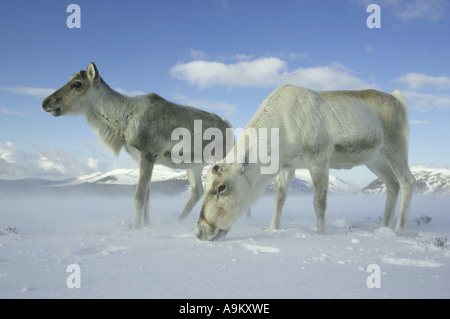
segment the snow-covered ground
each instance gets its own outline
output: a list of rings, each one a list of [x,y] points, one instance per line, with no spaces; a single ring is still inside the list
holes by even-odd
[[[267,231],[273,207],[273,197],[263,197],[252,207],[252,218],[239,220],[225,238],[218,242],[201,242],[194,237],[194,229],[200,209],[200,202],[185,221],[175,220],[187,200],[186,195],[175,197],[152,197],[151,202],[151,224],[140,231],[132,231],[133,199],[128,196],[46,196],[12,195],[4,196],[0,195],[0,298],[445,298],[450,298],[450,251],[448,242],[442,247],[436,246],[437,240],[449,235],[450,225],[450,196],[414,196],[406,234],[398,237],[392,230],[379,227],[385,199],[384,195],[333,195],[329,197],[327,216],[327,235],[316,235],[315,220],[311,195],[292,195],[288,197],[282,218],[282,229],[278,231]],[[424,215],[431,216],[431,222],[418,224],[414,221]],[[79,277],[81,288],[67,288],[76,284]],[[69,267],[77,263],[79,269]]]

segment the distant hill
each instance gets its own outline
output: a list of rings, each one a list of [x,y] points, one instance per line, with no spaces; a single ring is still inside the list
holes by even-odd
[[[94,173],[60,181],[55,181],[31,178],[15,180],[0,180],[0,190],[2,194],[19,193],[46,193],[50,192],[67,193],[74,193],[113,194],[134,194],[138,180],[139,169],[117,169],[104,173]],[[156,164],[152,179],[151,186],[152,194],[173,195],[189,192],[189,185],[185,170],[177,170]],[[411,170],[416,179],[414,187],[414,194],[441,194],[450,195],[450,170],[416,167]],[[380,179],[376,179],[361,190],[354,186],[330,174],[329,181],[329,192],[336,194],[349,194],[353,193],[374,194],[381,194],[386,192],[385,185]],[[310,193],[314,190],[309,172],[303,169],[297,169],[289,192],[298,193]],[[276,191],[278,178],[275,178],[268,186],[266,192],[271,193]],[[207,169],[204,169],[202,178],[205,182]]]
[[[310,175],[309,171],[305,169],[296,169],[295,176],[292,182],[290,189],[291,192],[304,193],[313,193],[313,184]],[[329,177],[329,192],[336,194],[349,194],[358,192],[360,189],[350,184],[335,176],[331,175]],[[276,191],[278,178],[276,178],[270,183],[267,191]]]
[[[138,181],[139,173],[139,169],[118,169],[103,173],[94,173],[60,181],[53,181],[41,179],[0,180],[0,190],[8,193],[15,192],[26,192],[30,191],[40,193],[54,191],[64,193],[79,192],[112,194],[134,193]],[[153,194],[167,194],[172,195],[189,191],[189,184],[187,178],[186,171],[173,169],[160,165],[156,165],[152,177],[151,188]],[[290,192],[303,193],[311,193],[313,188],[311,179],[308,170],[296,170],[295,176],[290,188]],[[359,189],[334,176],[331,175],[329,179],[329,189],[330,193],[356,193]],[[267,192],[275,192],[277,185],[277,178],[267,187]],[[201,176],[204,182],[206,178],[206,168]]]
[[[416,180],[413,190],[415,194],[422,194],[426,195],[431,194],[450,195],[450,170],[442,169],[436,169],[420,167],[413,167],[411,170]],[[361,193],[372,194],[380,194],[386,192],[385,184],[378,178],[362,189]]]

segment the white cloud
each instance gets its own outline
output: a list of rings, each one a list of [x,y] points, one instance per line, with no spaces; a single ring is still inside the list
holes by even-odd
[[[177,94],[176,98],[180,101],[179,103],[202,109],[207,110],[211,112],[215,112],[220,114],[229,115],[233,114],[236,110],[236,107],[234,105],[227,103],[218,101],[214,102],[203,100],[192,99],[182,94]]]
[[[89,157],[87,163],[87,164],[89,168],[89,169],[93,170],[97,170],[98,166],[98,159],[95,159],[91,157]]]
[[[380,6],[382,15],[388,13],[406,21],[416,19],[425,19],[434,21],[445,17],[446,9],[450,7],[449,0],[382,0],[378,0],[376,3]],[[351,0],[354,2],[358,2],[365,6],[375,2],[372,0]]]
[[[279,71],[285,68],[285,62],[277,58],[264,58],[251,61],[239,61],[233,64],[225,64],[221,62],[211,62],[200,60],[191,62],[184,64],[179,63],[170,70],[170,74],[181,80],[185,80],[201,88],[205,88],[215,86],[239,87],[254,86],[264,86],[274,84],[266,82],[273,82],[273,77],[278,75]]]
[[[240,60],[235,63],[226,64],[221,62],[199,60],[186,63],[179,63],[170,70],[171,75],[180,80],[184,80],[203,89],[215,86],[223,86],[231,88],[236,87],[271,87],[286,84],[290,84],[302,86],[314,89],[328,90],[339,89],[354,89],[373,88],[374,85],[365,83],[364,81],[358,78],[352,70],[337,62],[328,65],[308,68],[300,68],[290,71],[286,62],[276,57],[268,57],[251,60]]]
[[[94,172],[98,163],[97,159],[89,158],[87,164],[81,161],[72,154],[64,150],[50,149],[40,150],[36,153],[29,154],[21,150],[12,142],[8,142],[4,144],[0,143],[0,176],[4,175],[10,177],[61,177],[76,176]]]
[[[38,98],[45,98],[55,92],[55,90],[51,88],[35,88],[20,86],[18,87],[4,87],[0,88],[1,90],[8,91],[18,94],[25,95],[29,95]]]
[[[211,102],[200,100],[193,100],[189,102],[189,105],[192,105],[196,107],[208,110],[217,110],[224,113],[225,115],[229,115],[234,113],[236,111],[236,107],[233,105],[223,102]]]
[[[403,75],[396,79],[396,81],[403,83],[408,86],[408,88],[413,90],[422,89],[426,90],[431,89],[450,89],[450,78],[445,76],[441,76],[437,77],[418,73],[409,73],[404,75]]]
[[[358,89],[376,88],[375,84],[368,84],[356,76],[354,71],[337,62],[330,65],[308,68],[300,68],[290,72],[286,72],[282,74],[280,79],[279,84],[290,84],[302,86],[318,90]]]
[[[425,111],[429,110],[433,108],[437,108],[443,110],[450,109],[450,95],[446,94],[436,94],[422,93],[411,91],[402,91],[405,98],[409,107],[412,108],[420,109]]]
[[[435,109],[445,110],[450,109],[450,95],[447,90],[450,90],[450,78],[446,76],[432,76],[424,74],[411,72],[403,75],[397,78],[396,81],[405,85],[408,90],[404,90],[403,92],[410,108],[420,109],[424,111]]]
[[[121,94],[125,95],[126,96],[137,96],[146,94],[145,92],[138,90],[129,91],[125,89],[119,87],[115,87],[114,90]]]

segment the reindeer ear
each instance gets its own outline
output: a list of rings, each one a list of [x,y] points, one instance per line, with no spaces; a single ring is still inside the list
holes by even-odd
[[[218,164],[215,164],[212,168],[212,173],[216,175],[221,175],[222,171],[221,165],[220,167]]]
[[[98,78],[98,71],[94,63],[92,62],[91,62],[88,67],[87,70],[87,78],[92,82]]]
[[[248,168],[248,164],[244,163],[240,163],[235,166],[233,170],[235,174],[242,175],[247,168]]]

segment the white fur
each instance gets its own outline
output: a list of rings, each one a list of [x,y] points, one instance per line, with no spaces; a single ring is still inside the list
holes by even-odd
[[[382,225],[391,227],[399,189],[403,190],[399,217],[395,230],[402,231],[407,221],[414,179],[408,167],[408,114],[406,104],[399,91],[389,94],[373,90],[355,91],[314,91],[304,88],[286,85],[276,89],[265,100],[245,128],[279,128],[279,180],[273,217],[269,229],[279,229],[282,208],[296,168],[308,168],[313,181],[314,189],[313,203],[317,219],[317,232],[325,233],[325,215],[329,168],[347,169],[364,164],[385,182],[387,187],[387,199]],[[261,163],[254,164],[222,163],[213,166],[208,173],[205,189],[206,194],[196,231],[197,236],[201,239],[216,239],[230,230],[231,226],[264,190],[276,174],[260,174]],[[241,138],[230,153],[245,143],[248,151],[248,143]]]
[[[187,169],[187,174],[191,188],[191,197],[180,215],[180,219],[186,217],[203,193],[203,188],[201,182],[201,174],[203,167],[208,163],[174,163],[171,156],[171,149],[177,143],[171,139],[171,133],[176,129],[181,127],[186,128],[189,132],[193,132],[194,120],[202,120],[202,130],[210,128],[218,128],[224,135],[229,123],[216,115],[186,106],[181,106],[170,102],[153,93],[132,98],[126,97],[111,89],[101,78],[94,63],[90,63],[86,71],[82,71],[72,76],[67,84],[43,101],[42,105],[45,110],[55,116],[69,114],[86,116],[87,120],[99,138],[117,155],[123,147],[136,159],[140,162],[140,174],[135,199],[134,228],[138,228],[148,222],[148,203],[150,191],[149,185],[154,165],[161,164],[171,167]]]

